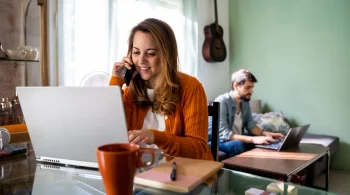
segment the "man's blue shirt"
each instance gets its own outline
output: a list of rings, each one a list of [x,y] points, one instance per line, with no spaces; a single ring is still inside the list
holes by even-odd
[[[234,124],[236,109],[236,105],[233,94],[233,90],[229,92],[221,95],[217,97],[214,101],[215,102],[220,102],[220,111],[219,134],[219,138],[221,142],[229,141],[233,133],[232,129]],[[256,125],[254,121],[252,116],[249,102],[243,101],[241,101],[242,131],[243,133],[245,128],[247,130],[250,132]],[[212,128],[211,130],[212,123],[211,116],[209,119],[209,140],[211,140]]]

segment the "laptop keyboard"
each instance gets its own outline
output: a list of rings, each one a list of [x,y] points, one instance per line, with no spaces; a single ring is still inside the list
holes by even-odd
[[[282,145],[282,141],[279,142],[271,143],[267,146],[269,146],[273,148],[278,148]]]
[[[277,140],[275,141],[277,142],[272,142],[268,144],[260,144],[256,145],[257,147],[271,149],[277,150],[282,146],[284,139],[282,138]]]

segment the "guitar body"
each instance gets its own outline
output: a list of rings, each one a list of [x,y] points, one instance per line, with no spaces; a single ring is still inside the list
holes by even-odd
[[[203,45],[202,52],[204,59],[208,62],[221,62],[225,60],[226,58],[226,49],[225,44],[223,40],[223,29],[219,24],[217,29],[216,24],[212,22],[212,24],[205,26],[204,30],[205,38]]]
[[[202,52],[202,54],[204,58],[207,62],[221,62],[225,60],[226,58],[226,48],[223,39],[223,28],[218,24],[217,7],[217,2],[218,1],[214,0],[215,10],[215,23],[205,26],[204,30],[205,38],[203,45]]]

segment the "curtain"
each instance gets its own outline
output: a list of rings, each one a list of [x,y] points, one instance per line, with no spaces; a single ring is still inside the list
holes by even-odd
[[[133,27],[143,20],[151,17],[160,19],[168,23],[174,30],[178,45],[180,65],[180,70],[200,79],[198,63],[198,35],[197,12],[197,0],[61,0],[58,4],[58,34],[57,38],[58,46],[58,58],[57,69],[58,85],[63,86],[79,86],[84,76],[94,71],[101,71],[110,74],[113,66],[114,62],[119,61],[127,54],[128,35]]]

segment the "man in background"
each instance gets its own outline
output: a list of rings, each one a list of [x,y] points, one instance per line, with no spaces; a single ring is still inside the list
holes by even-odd
[[[249,102],[253,92],[254,85],[257,81],[254,75],[250,72],[244,69],[241,69],[234,72],[231,77],[232,85],[232,90],[217,97],[213,102],[220,102],[219,142],[219,149],[224,152],[230,157],[237,155],[250,149],[254,148],[254,144],[268,144],[277,141],[276,139],[285,137],[284,135],[279,133],[274,133],[265,131],[259,128],[254,121],[252,116]],[[244,129],[248,130],[248,134],[244,134]],[[209,124],[209,132],[211,132],[211,124]]]

